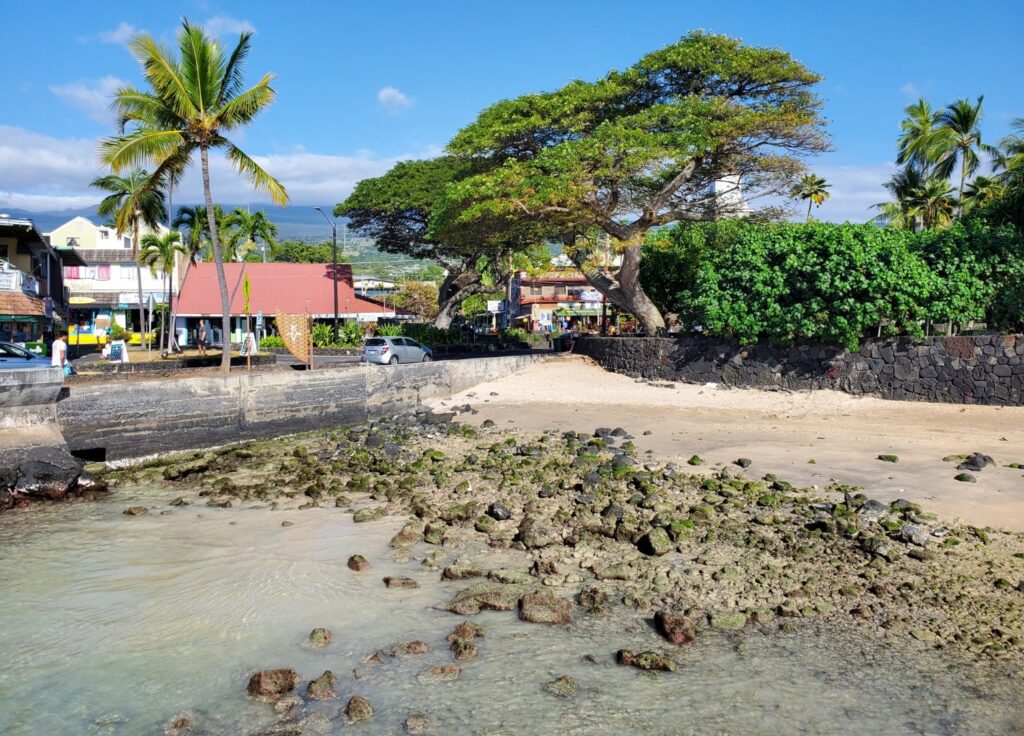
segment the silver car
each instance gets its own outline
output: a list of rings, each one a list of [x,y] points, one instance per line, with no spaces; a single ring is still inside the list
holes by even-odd
[[[432,360],[432,352],[430,348],[410,338],[404,337],[372,337],[365,340],[363,352],[363,360],[368,363],[387,364],[428,362]]]
[[[0,369],[48,368],[51,366],[51,359],[45,356],[41,356],[13,343],[0,342]]]

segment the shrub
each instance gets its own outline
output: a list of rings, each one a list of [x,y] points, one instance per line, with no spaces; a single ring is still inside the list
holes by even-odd
[[[276,348],[282,348],[286,347],[283,339],[278,336],[266,336],[260,340],[259,346],[261,349]]]

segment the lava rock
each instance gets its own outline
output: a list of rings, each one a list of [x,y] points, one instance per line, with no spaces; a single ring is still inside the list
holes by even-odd
[[[515,540],[520,542],[528,549],[534,549],[546,547],[561,542],[561,538],[548,526],[543,522],[535,517],[527,515],[521,523]]]
[[[366,558],[358,554],[350,556],[347,562],[347,567],[352,570],[358,572],[362,572],[370,569],[370,564]]]
[[[247,688],[248,694],[261,700],[274,700],[294,690],[299,681],[299,676],[295,669],[288,668],[266,670],[257,672],[251,676]]]
[[[422,684],[432,684],[449,681],[453,681],[458,679],[461,673],[460,665],[448,664],[427,669],[420,672],[417,676],[417,680]]]
[[[650,556],[660,556],[665,554],[671,550],[673,546],[668,534],[662,527],[656,527],[640,539],[637,545],[638,549],[643,553]]]
[[[752,460],[748,458],[742,457],[734,461],[734,465],[735,464],[744,469],[749,468],[752,464]]]
[[[571,621],[573,605],[570,600],[564,599],[547,592],[537,592],[535,593],[528,593],[519,600],[519,619],[535,623],[558,624],[566,624]]]
[[[372,718],[374,714],[374,710],[371,704],[364,698],[360,696],[353,696],[348,702],[344,711],[345,716],[348,723],[355,723],[368,720]]]
[[[332,671],[327,670],[319,677],[311,681],[307,688],[307,697],[311,699],[319,700],[335,698],[337,694],[332,687],[337,683],[337,678]]]
[[[492,502],[487,508],[486,515],[497,521],[503,521],[509,519],[511,516],[511,512],[507,507],[502,504],[497,502]]]
[[[571,697],[576,694],[579,688],[578,680],[568,675],[563,675],[555,680],[545,684],[547,690],[558,697],[567,698]]]
[[[123,510],[122,513],[123,515],[132,516],[141,516],[148,515],[148,508],[141,506],[132,506]]]
[[[684,645],[690,643],[694,638],[694,630],[688,619],[682,614],[662,610],[655,613],[655,622],[657,630],[670,642],[677,645]]]
[[[312,648],[323,648],[329,645],[332,640],[332,632],[325,628],[319,627],[313,629],[309,635],[307,643]]]
[[[389,576],[382,579],[387,588],[419,588],[418,583],[414,580],[410,578],[394,577]]]
[[[913,524],[904,524],[900,527],[899,536],[902,541],[921,547],[927,546],[929,538],[929,534],[921,527]]]
[[[677,665],[671,658],[653,651],[646,651],[638,653],[625,649],[617,651],[616,660],[619,665],[626,666],[632,666],[643,670],[654,671],[669,671],[674,673],[677,669]]]

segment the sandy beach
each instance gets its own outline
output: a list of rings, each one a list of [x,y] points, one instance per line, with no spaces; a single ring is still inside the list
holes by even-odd
[[[588,432],[599,426],[625,428],[633,434],[638,448],[681,463],[698,453],[709,467],[730,463],[742,456],[754,461],[747,473],[758,476],[771,472],[794,483],[824,488],[834,481],[864,487],[870,496],[886,501],[904,498],[917,502],[946,520],[1024,532],[1024,470],[1004,467],[1007,463],[1024,463],[1024,408],[945,405],[860,398],[829,390],[796,393],[681,384],[647,383],[605,371],[586,357],[568,356],[531,367],[516,375],[476,387],[437,405],[471,404],[479,413],[461,415],[460,420],[477,425],[490,418],[498,425],[535,433],[547,428]],[[981,451],[997,461],[977,474],[977,483],[956,482],[956,463],[942,461],[945,456]],[[898,455],[897,464],[878,460],[880,454]]]

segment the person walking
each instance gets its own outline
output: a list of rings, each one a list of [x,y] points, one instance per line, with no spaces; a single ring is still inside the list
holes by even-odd
[[[68,335],[66,331],[62,331],[51,345],[51,367],[60,367],[65,376],[72,375],[71,366],[67,359],[67,341]]]
[[[207,351],[208,335],[205,320],[200,320],[197,338],[199,352],[201,356],[207,356]]]

